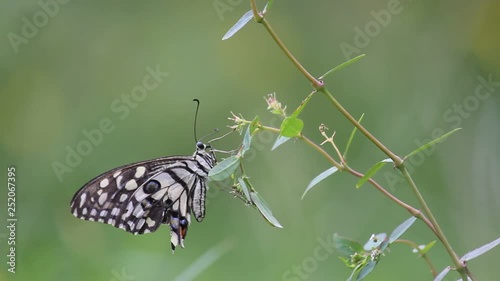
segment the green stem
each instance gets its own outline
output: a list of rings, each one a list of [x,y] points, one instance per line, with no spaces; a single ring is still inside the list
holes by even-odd
[[[343,115],[355,126],[373,143],[382,151],[389,157],[392,159],[396,167],[400,166],[403,162],[402,159],[391,151],[385,146],[376,138],[354,118],[350,114],[333,96],[326,87],[319,89]]]
[[[465,269],[467,276],[469,276],[472,281],[476,281],[477,279],[473,276],[468,267],[465,268]]]
[[[396,166],[401,165],[403,161],[395,154],[386,147],[372,135],[355,119],[341,105],[330,93],[324,86],[323,82],[317,79],[309,73],[293,55],[283,43],[274,31],[269,23],[258,11],[255,0],[251,0],[251,4],[254,15],[257,22],[262,24],[266,29],[278,46],[289,59],[305,77],[307,79],[312,83],[314,89],[318,90],[324,93],[327,97],[349,121],[353,124],[382,151],[393,160]]]
[[[444,246],[446,250],[452,259],[452,260],[455,265],[456,269],[464,280],[467,280],[466,268],[454,251],[451,246],[438,223],[419,190],[408,171],[404,165],[397,167],[402,173],[405,178],[409,184],[421,206],[424,213],[428,218],[434,227],[436,235],[440,240]]]
[[[258,10],[256,5],[255,0],[251,0],[251,5],[254,17],[258,23],[262,24],[279,47],[283,52],[289,59],[297,68],[312,84],[314,89],[321,89],[323,86],[323,81],[318,80],[307,71],[299,62],[287,48],[280,39],[274,31],[269,23],[264,17]]]
[[[336,108],[373,143],[384,153],[393,160],[395,165],[404,175],[415,194],[423,209],[425,216],[422,216],[417,210],[414,215],[420,218],[424,218],[426,222],[443,244],[453,261],[462,279],[467,280],[467,268],[460,260],[450,245],[440,227],[412,179],[407,170],[402,159],[387,148],[355,119],[350,114],[333,96],[324,85],[323,81],[318,80],[309,73],[293,55],[282,42],[262,14],[258,11],[255,0],[250,0],[253,13],[257,22],[263,25],[282,51],[297,68],[312,84],[313,88],[324,93],[325,95]],[[350,170],[347,166],[342,165],[334,160],[321,148],[312,142],[314,148],[324,155],[335,166],[340,169],[339,167],[346,167]],[[382,188],[387,196],[392,199],[397,199],[396,203],[400,202],[405,204],[393,196]],[[404,207],[411,212],[415,212],[415,209],[412,210]],[[369,180],[373,184],[372,179]],[[429,219],[425,218],[426,215]],[[351,173],[355,175],[356,173]]]
[[[418,251],[424,260],[425,260],[429,267],[432,275],[435,278],[437,275],[438,274],[429,257],[427,254],[422,252],[422,251],[416,243],[409,240],[399,239],[393,242],[396,243],[400,243],[409,245],[409,246]]]
[[[277,44],[279,47],[284,53],[292,62],[303,75],[312,83],[313,87],[314,88],[318,90],[322,88],[323,86],[323,82],[318,80],[307,71],[286,47],[274,31],[268,22],[265,18],[263,18],[261,24],[263,24],[266,29],[271,36]]]
[[[407,204],[396,197],[389,192],[374,180],[371,178],[367,181],[383,194],[398,205],[405,209],[412,215],[416,217],[422,221],[437,235],[437,233],[434,227],[424,214],[417,209]],[[298,137],[303,140],[307,144],[317,151],[327,159],[332,165],[336,167],[341,171],[346,171],[351,174],[361,179],[365,175],[351,168],[336,161],[323,149],[318,145],[304,135]],[[277,128],[261,125],[258,127],[263,130],[271,131],[279,134],[280,130]],[[245,120],[244,122],[250,124],[250,121]]]

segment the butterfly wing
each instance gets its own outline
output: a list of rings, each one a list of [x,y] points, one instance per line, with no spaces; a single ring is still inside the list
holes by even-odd
[[[204,207],[206,186],[205,181],[212,163],[207,163],[202,156],[196,155],[192,156],[165,157],[118,167],[95,178],[82,187],[75,195],[71,203],[71,211],[75,217],[86,220],[96,221],[112,225],[134,234],[140,234],[153,232],[163,223],[170,225],[172,237],[171,241],[173,250],[179,244],[183,247],[183,240],[187,233],[187,228],[190,222],[191,209],[194,209],[195,216],[198,221],[202,220],[205,212]]]

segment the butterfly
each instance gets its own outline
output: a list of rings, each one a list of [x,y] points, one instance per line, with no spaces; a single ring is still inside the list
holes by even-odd
[[[76,192],[70,204],[72,214],[79,219],[99,222],[112,225],[134,234],[143,234],[156,231],[161,224],[166,224],[170,226],[171,236],[171,245],[173,252],[178,245],[184,248],[184,242],[191,219],[191,213],[199,223],[205,217],[205,207],[208,173],[215,165],[217,161],[210,145],[197,141],[196,150],[192,156],[170,156],[139,162],[118,167],[102,174],[91,180]]]

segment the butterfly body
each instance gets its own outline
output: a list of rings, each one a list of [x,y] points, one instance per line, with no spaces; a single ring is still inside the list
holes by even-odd
[[[106,223],[134,234],[142,234],[156,231],[161,224],[169,224],[171,231],[171,243],[173,251],[178,244],[184,247],[183,241],[186,236],[192,213],[197,221],[201,222],[205,215],[205,197],[207,186],[208,173],[216,163],[216,158],[209,146],[198,141],[196,152],[191,156],[176,156],[164,157],[122,166],[104,173],[85,184],[74,196],[71,202],[71,211],[74,216],[81,219]]]

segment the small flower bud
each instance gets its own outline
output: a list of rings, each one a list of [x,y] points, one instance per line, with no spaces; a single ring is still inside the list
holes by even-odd
[[[270,94],[268,94],[268,96],[263,98],[266,100],[268,107],[267,109],[271,111],[273,114],[280,115],[284,117],[286,117],[286,112],[285,114],[286,106],[282,107],[281,103],[276,99],[276,94],[274,93]]]

